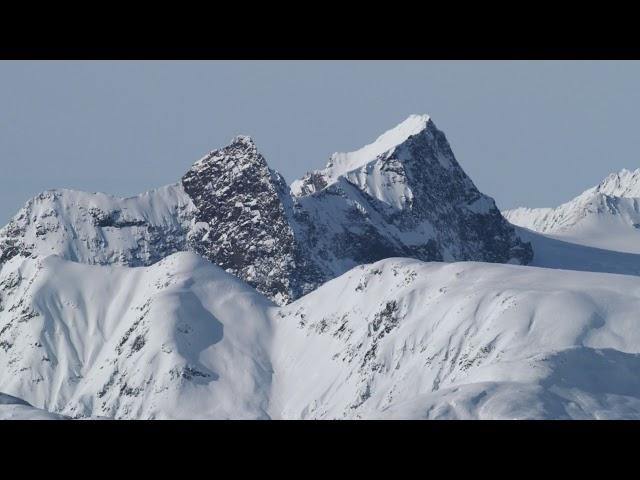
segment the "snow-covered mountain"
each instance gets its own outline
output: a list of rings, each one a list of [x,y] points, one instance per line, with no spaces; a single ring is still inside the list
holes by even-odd
[[[30,200],[0,233],[0,264],[17,255],[43,256],[52,254],[87,264],[147,266],[178,251],[192,250],[242,279],[281,305],[301,296],[356,265],[394,256],[408,256],[424,260],[471,260],[527,264],[532,258],[531,246],[518,238],[512,226],[504,220],[492,199],[480,193],[457,162],[444,135],[427,116],[414,115],[357,152],[333,154],[326,169],[312,172],[289,187],[278,173],[270,169],[250,137],[237,136],[229,146],[213,151],[195,163],[177,184],[126,199],[69,190],[48,191]]]
[[[402,257],[356,267],[289,305],[279,307],[218,267],[191,253],[176,253],[149,267],[94,266],[67,261],[56,256],[8,261],[0,273],[2,296],[0,319],[0,391],[23,399],[35,407],[71,417],[170,418],[640,418],[640,331],[637,313],[640,308],[640,282],[639,277],[475,262],[423,262]],[[10,410],[0,406],[0,417]],[[47,414],[29,409],[29,415]]]
[[[243,418],[252,419],[355,418],[640,418],[640,256],[632,237],[640,232],[640,172],[621,171],[558,209],[513,210],[501,215],[492,199],[480,193],[457,162],[446,139],[427,116],[414,115],[356,152],[333,154],[325,168],[308,173],[290,186],[269,166],[250,137],[240,136],[197,161],[177,183],[130,198],[65,190],[49,190],[29,201],[0,233],[0,418]]]
[[[598,185],[587,190],[572,200],[555,208],[519,208],[503,212],[504,216],[513,224],[573,243],[594,247],[630,253],[640,253],[640,169],[633,171],[624,169],[619,172],[611,174]]]
[[[275,338],[272,362],[274,369],[271,412],[287,418],[640,418],[640,322],[636,313],[640,307],[640,282],[637,277],[481,263],[424,263],[409,259],[389,259],[370,265],[360,266],[276,312]]]
[[[480,193],[458,164],[444,135],[428,116],[413,115],[398,126],[382,135],[374,142],[355,152],[332,154],[326,169],[312,172],[292,184],[293,235],[301,240],[317,269],[321,283],[334,277],[361,263],[368,263],[393,256],[405,256],[427,261],[433,260],[444,261],[467,260],[527,264],[532,260],[531,246],[520,240],[511,226],[504,220],[492,199]],[[304,294],[313,288],[302,288]]]
[[[17,255],[37,257],[55,254],[70,260],[90,264],[113,264],[133,266],[150,265],[172,253],[186,249],[186,237],[195,208],[180,184],[163,187],[134,197],[119,198],[101,193],[90,193],[65,189],[45,191],[29,201],[0,232],[0,265]]]

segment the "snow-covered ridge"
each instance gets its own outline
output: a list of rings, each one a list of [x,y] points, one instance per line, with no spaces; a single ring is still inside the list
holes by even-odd
[[[54,256],[41,259],[11,259],[0,271],[0,391],[20,399],[7,399],[7,409],[0,405],[0,415],[50,415],[24,404],[74,418],[103,417],[128,418],[446,418],[497,419],[532,418],[640,418],[640,335],[637,313],[640,308],[640,279],[630,276],[470,262],[442,263],[393,258],[355,268],[287,306],[277,307],[245,284],[191,253],[177,253],[149,267],[94,266],[70,262]]]
[[[529,263],[532,249],[517,237],[512,227],[503,219],[491,198],[480,193],[456,160],[445,136],[426,115],[413,115],[369,145],[355,152],[333,156],[339,167],[316,172],[301,181],[311,194],[295,195],[278,172],[271,169],[250,136],[236,136],[228,146],[207,153],[187,171],[178,184],[126,199],[106,195],[63,190],[46,192],[31,200],[0,233],[0,265],[17,255],[40,257],[55,254],[67,259],[88,264],[148,266],[178,251],[193,251],[240,278],[281,305],[290,302],[354,266],[394,256],[408,256],[424,260],[472,260]],[[340,175],[342,166],[349,171]]]
[[[75,418],[633,418],[640,419],[640,256],[569,243],[632,241],[631,232],[640,231],[640,198],[631,197],[639,172],[621,171],[557,210],[504,212],[515,223],[531,219],[536,228],[566,229],[555,238],[506,223],[492,199],[479,191],[458,163],[444,135],[427,116],[413,116],[360,151],[333,156],[328,168],[306,176],[293,194],[246,135],[198,160],[179,182],[129,199],[67,190],[47,191],[31,200],[0,233],[0,393],[0,418],[39,418],[63,415]]]
[[[599,185],[590,190],[594,192],[599,192],[607,195],[630,198],[635,198],[640,197],[640,169],[632,170],[623,169],[618,172],[608,175]]]
[[[383,133],[373,142],[353,152],[337,152],[332,154],[324,170],[316,170],[307,174],[303,179],[292,181],[291,188],[295,195],[304,195],[316,191],[336,182],[341,177],[355,171],[365,169],[370,162],[374,162],[378,157],[390,154],[394,149],[405,142],[412,136],[423,132],[429,126],[430,118],[426,113],[421,115],[413,114],[395,127]]]
[[[353,152],[337,152],[332,155],[327,166],[327,170],[330,170],[332,179],[361,167],[368,162],[374,160],[379,156],[391,150],[397,146],[403,143],[410,137],[419,133],[425,129],[430,119],[428,115],[422,115],[412,114],[405,120],[393,128],[380,135],[375,141]]]
[[[624,169],[617,173],[612,173],[596,186],[588,189],[572,200],[555,208],[528,208],[522,207],[502,212],[506,219],[513,224],[568,241],[589,246],[632,253],[640,253],[640,169],[633,171]]]
[[[166,186],[132,197],[122,198],[100,193],[93,193],[64,189],[45,191],[29,201],[0,232],[0,264],[18,254],[38,256],[56,254],[74,261],[92,264],[149,265],[170,254],[185,249],[185,239],[194,206],[180,184]]]

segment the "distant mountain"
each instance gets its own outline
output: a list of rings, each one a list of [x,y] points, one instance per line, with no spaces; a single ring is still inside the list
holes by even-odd
[[[407,256],[423,260],[467,260],[527,264],[532,260],[532,247],[518,238],[512,226],[504,220],[492,199],[480,193],[457,162],[443,133],[439,131],[429,117],[414,115],[357,152],[334,154],[325,169],[312,172],[288,187],[281,176],[270,168],[250,137],[237,136],[228,147],[213,151],[194,164],[178,183],[124,200],[106,195],[62,190],[46,191],[28,202],[0,233],[0,265],[17,255],[41,257],[52,254],[87,264],[148,266],[178,251],[192,250],[242,279],[278,303],[286,304],[357,265],[395,256]]]
[[[598,185],[587,190],[569,202],[554,208],[519,208],[503,212],[504,217],[512,223],[565,241],[593,247],[631,253],[640,253],[640,170],[630,171],[625,169],[617,173],[611,174]]]

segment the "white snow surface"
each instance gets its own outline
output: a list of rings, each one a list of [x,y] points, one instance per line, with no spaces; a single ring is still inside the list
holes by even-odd
[[[59,415],[53,414],[41,409],[35,408],[23,400],[6,394],[0,393],[0,420],[61,420],[65,418]]]
[[[442,418],[465,419],[548,418],[640,418],[640,278],[633,276],[471,262],[429,263],[396,257],[356,268],[285,307],[278,307],[237,279],[192,253],[176,253],[149,267],[96,266],[76,263],[53,256],[39,259],[15,257],[0,270],[0,391],[26,400],[34,407],[74,418],[263,418],[286,419],[315,418]]]
[[[195,208],[180,183],[128,198],[66,190],[46,191],[30,201],[0,233],[0,290],[0,393],[0,419],[98,418],[165,419],[190,418],[278,419],[339,418],[501,419],[640,418],[640,171],[621,170],[566,204],[553,209],[519,209],[503,212],[523,240],[532,242],[534,256],[530,267],[473,262],[425,263],[407,258],[393,258],[360,267],[351,258],[332,258],[320,248],[321,261],[334,261],[336,271],[352,269],[285,307],[278,307],[248,285],[186,249],[189,238],[203,229],[193,218]],[[325,170],[318,170],[292,185],[292,191],[323,229],[344,212],[345,205],[362,211],[362,191],[388,205],[393,213],[410,207],[414,198],[403,167],[412,135],[434,135],[428,115],[415,115],[356,152],[334,154]],[[389,231],[389,238],[416,245],[433,234],[433,226],[425,221],[407,233],[383,221],[380,211],[371,208],[370,217]],[[483,196],[464,208],[480,214],[494,208],[493,200]],[[456,164],[438,149],[433,165],[449,170]],[[313,194],[333,184],[334,193],[317,203]],[[451,252],[443,252],[446,260],[456,258]],[[249,137],[236,137],[239,142],[250,143]]]
[[[273,356],[274,373],[271,406],[272,415],[282,418],[376,418],[487,419],[640,418],[640,317],[640,279],[635,277],[472,262],[448,263],[424,263],[399,257],[356,268],[277,312]]]

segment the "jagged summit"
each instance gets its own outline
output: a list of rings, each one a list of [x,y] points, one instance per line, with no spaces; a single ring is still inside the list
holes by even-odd
[[[570,242],[592,247],[629,253],[640,253],[640,169],[633,171],[622,169],[621,171],[610,174],[597,185],[586,190],[572,200],[554,208],[530,208],[522,207],[502,212],[510,223],[541,233],[549,234]]]
[[[587,192],[597,192],[612,196],[632,198],[640,197],[640,169],[630,170],[624,168],[618,172],[612,173],[596,186],[591,189],[587,190]]]
[[[531,246],[521,241],[500,214],[493,200],[479,191],[457,162],[445,136],[428,116],[412,116],[397,127],[384,134],[367,147],[351,153],[334,155],[326,169],[313,171],[291,186],[297,212],[306,212],[293,217],[297,224],[294,230],[308,236],[305,242],[312,246],[322,271],[343,272],[359,263],[367,263],[394,256],[405,256],[430,261],[477,260],[495,262],[528,263],[532,257]],[[336,157],[341,160],[336,167]]]
[[[293,236],[286,217],[282,199],[289,194],[286,182],[278,173],[270,169],[251,138],[247,136],[236,136],[228,146],[212,152],[193,166],[182,178],[182,186],[195,205],[194,225],[189,233],[188,242],[190,248],[229,272],[240,277],[259,290],[280,302],[287,302],[292,296],[288,272],[295,268]]]
[[[237,143],[255,146],[255,143],[252,137],[248,135],[237,135],[232,139],[231,144],[235,144]]]
[[[8,226],[0,230],[0,264],[18,255],[40,257],[53,254],[81,263],[148,266],[178,251],[191,250],[240,278],[279,304],[289,303],[357,265],[392,257],[411,257],[426,261],[470,260],[527,264],[532,258],[531,245],[522,241],[496,208],[494,201],[479,191],[457,162],[446,138],[427,115],[414,115],[355,152],[333,154],[326,169],[313,172],[290,188],[280,174],[270,168],[251,137],[239,134],[226,146],[210,152],[193,164],[178,184],[127,199],[80,192],[50,192],[27,204]]]
[[[266,161],[259,153],[256,145],[254,141],[250,136],[244,135],[236,135],[227,146],[218,149],[212,150],[193,164],[190,171],[194,170],[198,171],[214,163],[222,161],[231,161],[238,166],[245,161],[252,161],[260,163],[266,168],[267,166]]]

